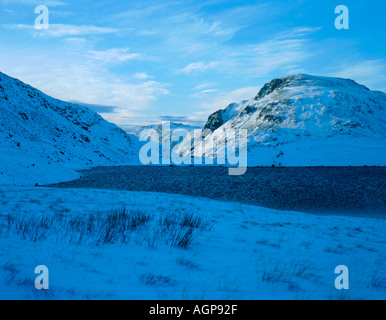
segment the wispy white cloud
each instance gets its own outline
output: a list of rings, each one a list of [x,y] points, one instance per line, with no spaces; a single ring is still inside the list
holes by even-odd
[[[293,70],[300,69],[299,65],[304,65],[305,61],[306,61],[315,55],[310,49],[309,45],[310,41],[309,36],[321,28],[296,28],[291,30],[274,35],[271,39],[258,43],[247,48],[241,52],[238,58],[239,63],[238,68],[244,66],[243,70],[250,73],[254,73],[259,76],[264,76],[276,70],[281,69],[283,73]]]
[[[136,73],[131,77],[134,79],[142,80],[146,80],[151,78],[153,77],[149,75],[145,72],[138,72],[140,73]]]
[[[62,6],[67,4],[63,1],[55,0],[0,0],[0,3],[3,4],[7,5],[12,4],[33,5],[44,5],[53,7],[58,6]]]
[[[150,17],[155,15],[158,16],[165,10],[168,10],[174,4],[171,2],[163,1],[156,4],[152,3],[151,5],[143,5],[142,7],[129,9],[112,15],[111,18],[115,20],[124,21],[137,21],[141,19],[147,19]]]
[[[338,77],[347,78],[354,80],[359,83],[367,86],[373,90],[380,90],[386,92],[386,62],[381,59],[377,60],[371,60],[349,61],[345,62],[340,68],[340,69],[330,73],[329,75]]]
[[[3,28],[26,30],[32,32],[34,35],[39,36],[63,37],[66,36],[82,36],[100,34],[107,34],[116,33],[120,31],[115,28],[103,27],[99,27],[91,25],[76,25],[54,24],[50,24],[49,29],[43,30],[36,30],[34,25],[19,24],[3,24]]]
[[[139,5],[132,9],[116,14],[110,16],[110,21],[120,21],[121,25],[128,27],[133,27],[138,35],[152,37],[157,36],[157,42],[162,41],[162,43],[173,51],[177,51],[183,53],[204,53],[213,45],[227,41],[233,38],[236,33],[260,17],[267,14],[267,10],[263,9],[266,5],[243,6],[240,8],[227,10],[223,13],[203,14],[200,9],[211,3],[200,4],[189,1],[165,1],[155,5],[144,2],[144,5]]]
[[[209,99],[207,97],[199,104],[199,108],[203,110],[193,113],[196,115],[202,116],[206,116],[210,113],[226,107],[230,104],[234,102],[239,102],[243,100],[253,98],[258,92],[261,87],[243,87],[245,88],[240,88],[227,92],[220,91]]]
[[[199,90],[210,87],[214,86],[214,84],[212,83],[202,83],[204,84],[197,85],[197,86],[192,89],[194,90]]]
[[[257,42],[256,44],[233,48],[226,45],[220,44],[214,46],[216,52],[218,52],[217,56],[220,60],[209,62],[194,62],[177,71],[180,73],[189,74],[196,74],[208,71],[226,74],[230,76],[242,74],[246,76],[262,78],[271,73],[280,70],[283,75],[289,73],[296,71],[304,71],[302,67],[306,61],[313,57],[315,54],[310,48],[310,35],[321,28],[302,28],[293,29],[273,35],[270,39]]]
[[[206,97],[210,94],[212,94],[218,91],[217,89],[205,89],[207,90],[202,90],[193,94],[188,97],[193,98],[194,98],[194,99]]]
[[[22,50],[0,50],[0,70],[10,75],[18,78],[41,90],[51,96],[66,101],[78,101],[90,104],[112,106],[116,107],[115,113],[103,114],[105,118],[119,125],[124,125],[133,122],[133,117],[137,117],[153,107],[159,97],[169,94],[168,85],[153,80],[131,81],[129,77],[119,76],[111,72],[102,64],[91,61],[84,50],[74,50],[70,52],[63,47],[59,47],[53,52],[44,58],[44,67],[35,61],[41,61],[41,56],[39,52],[28,52],[28,49]]]
[[[124,62],[130,60],[137,59],[142,57],[142,54],[136,53],[129,53],[129,48],[114,48],[102,51],[98,51],[90,50],[89,53],[90,53],[92,58],[96,60],[99,60],[105,62]]]
[[[179,71],[179,72],[188,74],[194,72],[201,72],[205,71],[209,69],[212,69],[219,65],[219,61],[215,61],[209,63],[197,62],[191,63],[184,68],[180,70]]]

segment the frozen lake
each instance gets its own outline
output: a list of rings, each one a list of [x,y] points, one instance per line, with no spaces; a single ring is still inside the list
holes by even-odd
[[[63,188],[86,188],[137,191],[159,192],[204,197],[218,200],[233,201],[261,206],[269,208],[323,214],[341,214],[357,216],[386,218],[385,180],[386,176],[386,167],[312,167],[250,168],[244,176],[229,176],[227,168],[203,166],[197,167],[141,166],[116,166],[114,167],[100,167],[89,170],[82,171],[83,177],[79,180],[54,185]]]

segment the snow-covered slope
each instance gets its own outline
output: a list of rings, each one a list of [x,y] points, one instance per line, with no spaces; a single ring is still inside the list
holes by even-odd
[[[40,188],[0,188],[0,199],[2,203],[0,219],[0,299],[162,299],[236,300],[251,299],[382,299],[386,299],[386,241],[385,237],[386,219],[369,219],[346,216],[325,216],[286,211],[280,211],[232,202],[223,202],[208,199],[169,194],[146,192],[131,192],[116,190]],[[129,212],[150,217],[145,223],[139,222],[137,227],[131,228],[132,224],[128,221],[118,227],[121,231],[96,245],[103,234],[103,230],[90,227],[123,207]],[[188,249],[168,245],[170,234],[184,235],[186,229],[175,229],[173,217],[177,215],[183,217],[192,213],[196,224],[209,221],[212,229],[186,228],[193,231],[192,243]],[[35,276],[33,270],[39,264],[47,265],[51,276],[49,290],[34,290]],[[335,267],[343,264],[349,268],[350,290],[336,290],[334,283],[338,274],[334,273]],[[157,226],[160,221],[170,222],[166,228]],[[131,229],[126,238],[125,228]],[[89,219],[98,213],[98,219]],[[42,220],[45,228],[38,227]]]
[[[73,170],[95,166],[119,163],[134,163],[138,157],[139,142],[137,138],[129,135],[115,125],[104,120],[101,116],[85,107],[54,99],[16,79],[0,73],[0,148],[1,152],[0,163],[0,184],[39,184],[75,178],[80,175]]]
[[[386,93],[371,91],[365,87],[351,80],[336,78],[321,77],[299,74],[276,79],[265,84],[255,98],[232,104],[225,109],[216,112],[210,116],[204,128],[214,131],[212,137],[221,138],[226,129],[247,129],[249,134],[248,149],[248,165],[366,165],[386,165]],[[188,142],[184,141],[179,150],[185,150],[189,151]]]

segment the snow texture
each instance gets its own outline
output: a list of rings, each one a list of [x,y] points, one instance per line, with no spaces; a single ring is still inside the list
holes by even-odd
[[[224,202],[200,198],[158,193],[76,189],[34,188],[2,188],[0,192],[0,200],[2,207],[0,241],[0,299],[217,299],[386,299],[386,240],[385,236],[386,220],[358,218],[343,216],[321,216],[295,212],[281,211],[230,202]],[[75,232],[56,231],[55,226],[49,226],[40,231],[43,236],[35,241],[28,238],[35,235],[27,232],[6,232],[7,226],[16,221],[20,223],[27,219],[56,217],[57,221],[66,218],[79,222],[89,214],[123,207],[142,212],[153,217],[152,221],[156,222],[170,214],[181,215],[191,213],[211,222],[211,229],[198,232],[191,246],[186,249],[167,245],[164,238],[154,233],[146,234],[153,226],[146,226],[140,231],[146,241],[138,241],[138,232],[133,232],[126,242],[95,244],[94,238],[78,238]],[[50,290],[37,291],[34,286],[34,267],[45,264],[50,270]],[[337,290],[334,284],[337,276],[334,272],[338,265],[346,265],[350,273],[350,290]],[[55,231],[50,235],[51,227]]]

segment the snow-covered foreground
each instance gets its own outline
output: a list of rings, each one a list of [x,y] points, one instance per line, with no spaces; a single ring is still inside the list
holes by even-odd
[[[1,188],[0,193],[0,227],[0,299],[20,298],[35,299],[371,299],[386,299],[386,220],[357,218],[344,216],[320,216],[294,212],[279,211],[253,206],[169,194],[81,189],[29,188]],[[74,221],[73,217],[86,217],[98,211],[107,215],[110,209],[125,208],[139,211],[151,218],[126,241],[97,242],[91,237],[75,240],[67,231],[51,225],[40,225],[49,236],[33,241],[28,233],[15,230],[32,217],[54,217],[54,221]],[[190,213],[210,223],[211,228],[196,231],[192,244],[186,248],[170,245],[166,236],[161,237],[155,228],[160,228],[159,221],[170,215],[185,215]],[[50,272],[50,290],[39,291],[34,288],[35,268],[39,265],[46,265]],[[350,272],[350,290],[337,290],[334,285],[336,275],[334,271],[337,265],[346,265]],[[144,234],[142,241],[134,240],[139,233]],[[15,228],[10,227],[14,222]]]

